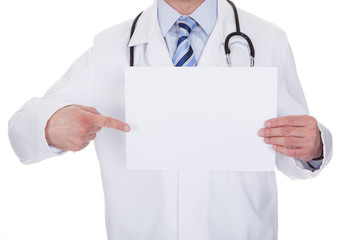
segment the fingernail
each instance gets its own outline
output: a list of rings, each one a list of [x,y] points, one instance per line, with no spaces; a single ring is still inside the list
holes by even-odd
[[[266,126],[264,127],[271,127],[271,122],[270,121],[266,121],[264,125]]]
[[[129,132],[130,130],[130,126],[128,125],[124,125],[123,129],[125,132]]]
[[[258,133],[259,136],[261,137],[265,136],[264,135],[265,130],[264,129],[260,129]]]
[[[268,144],[270,143],[270,139],[268,138],[264,138],[264,142]]]

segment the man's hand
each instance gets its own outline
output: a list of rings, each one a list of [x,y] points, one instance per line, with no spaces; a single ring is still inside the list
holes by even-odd
[[[316,119],[313,117],[305,115],[299,116],[289,116],[271,119],[265,122],[265,128],[259,130],[259,136],[264,137],[265,143],[273,145],[272,148],[279,153],[291,157],[298,158],[303,161],[309,161],[319,157],[322,155],[323,147],[321,136]]]
[[[126,132],[130,131],[130,126],[123,122],[116,119],[100,115],[100,114],[95,108],[77,105],[71,105],[58,110],[48,121],[45,130],[45,136],[48,144],[62,150],[79,151],[83,149],[95,138],[97,133],[104,127],[111,128]]]

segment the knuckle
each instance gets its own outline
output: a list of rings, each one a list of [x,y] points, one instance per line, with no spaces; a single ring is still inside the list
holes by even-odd
[[[82,130],[81,128],[78,134],[80,138],[81,137],[88,135],[88,130],[84,128],[82,128]]]
[[[319,135],[319,133],[317,129],[308,129],[308,136],[314,139],[316,139]]]
[[[87,121],[89,125],[93,122],[95,115],[94,113],[90,112],[85,112],[84,114],[86,118],[86,123]]]
[[[75,149],[78,149],[75,151],[81,151],[83,149],[82,146],[79,146]]]
[[[91,140],[94,140],[96,138],[97,134],[95,133],[91,135]]]
[[[88,109],[91,113],[98,114],[99,113],[95,107],[88,107]]]
[[[288,119],[289,123],[289,125],[294,126],[292,125],[296,125],[297,120],[296,117],[289,117],[289,121]]]
[[[75,145],[76,146],[73,146],[71,150],[74,152],[80,151],[80,150],[79,146]]]
[[[79,146],[80,146],[85,142],[81,139],[83,138],[76,138],[73,142],[74,146],[78,147]]]
[[[306,119],[308,124],[312,126],[316,126],[317,125],[317,121],[314,117],[310,116],[306,116],[308,117]]]
[[[286,138],[286,142],[287,146],[295,146],[297,143],[298,142],[297,139],[296,139],[292,137],[288,137],[290,138]]]
[[[289,136],[291,134],[291,130],[290,127],[283,127],[281,131],[282,135],[285,136]]]
[[[97,126],[92,126],[90,129],[89,133],[95,133],[99,132],[102,128]]]
[[[87,142],[86,144],[85,142],[78,145],[75,145],[74,150],[75,152],[80,151],[87,147],[89,143]]]
[[[103,124],[104,126],[108,126],[112,123],[111,122],[109,118],[105,118],[104,120],[103,118]]]
[[[89,118],[88,118],[83,114],[79,114],[76,119],[76,122],[80,125],[85,125],[89,122]]]
[[[79,147],[82,148],[80,150],[84,149],[85,148],[89,145],[89,142],[85,143]]]

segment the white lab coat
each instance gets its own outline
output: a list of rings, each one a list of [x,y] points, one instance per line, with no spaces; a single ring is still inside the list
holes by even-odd
[[[95,146],[100,164],[105,197],[108,240],[150,239],[155,240],[195,240],[220,240],[224,239],[253,240],[266,240],[277,239],[277,192],[275,172],[186,172],[164,171],[130,171],[126,169],[125,150],[125,133],[110,129],[102,129],[95,140]],[[31,99],[11,118],[9,125],[9,135],[14,150],[23,163],[33,163],[56,155],[45,142],[44,129],[47,121],[55,111],[68,104],[78,104],[96,107],[101,114],[124,120],[124,67],[129,65],[129,46],[135,46],[135,66],[173,66],[157,20],[157,1],[142,14],[133,37],[129,42],[129,36],[132,20],[122,23],[103,32],[96,37],[93,47],[78,59],[64,76],[40,99]],[[285,34],[275,26],[239,9],[241,28],[253,41],[256,51],[256,67],[279,67],[278,116],[301,114],[308,114],[306,102],[296,72],[292,54]],[[224,50],[224,41],[228,33],[235,31],[235,22],[233,12],[229,4],[224,0],[218,0],[218,20],[197,66],[227,66]],[[324,160],[320,170],[313,172],[303,169],[300,161],[277,154],[276,162],[277,168],[291,178],[300,179],[315,177],[328,162],[332,153],[332,145],[331,134],[326,128],[319,124],[324,144]],[[249,66],[248,49],[241,44],[233,44],[241,39],[231,39],[232,57],[233,66]]]

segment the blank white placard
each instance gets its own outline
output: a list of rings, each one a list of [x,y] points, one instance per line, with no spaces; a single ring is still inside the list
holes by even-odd
[[[277,68],[243,68],[221,67],[202,68],[146,67],[128,67],[125,71],[125,119],[132,129],[126,136],[126,147],[127,169],[134,170],[224,171],[274,171],[275,159],[275,153],[270,146],[264,143],[262,138],[258,136],[258,131],[268,119],[276,117],[277,103]]]

